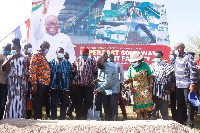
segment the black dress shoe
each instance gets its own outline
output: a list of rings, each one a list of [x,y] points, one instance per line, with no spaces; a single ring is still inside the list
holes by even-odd
[[[128,119],[127,116],[123,116],[124,120],[127,120]]]
[[[68,113],[67,112],[67,116],[71,118],[72,120],[74,117],[72,114]]]
[[[59,118],[59,120],[65,120],[67,118]]]

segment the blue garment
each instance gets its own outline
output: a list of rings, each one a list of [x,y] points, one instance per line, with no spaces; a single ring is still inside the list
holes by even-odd
[[[4,54],[6,55],[10,55],[11,53],[11,51],[5,50],[3,50]]]
[[[50,87],[51,89],[54,88],[57,90],[63,90],[65,88],[68,90],[70,90],[69,81],[72,80],[72,66],[70,62],[64,59],[63,59],[61,63],[60,64],[57,58],[56,58],[54,59],[50,62],[51,74],[51,78]]]
[[[193,84],[197,82],[197,71],[195,67],[194,61],[194,57],[192,55],[184,53],[183,56],[184,57],[176,57],[175,64],[174,66],[175,68],[176,87],[178,88],[189,88],[190,84]]]
[[[82,57],[85,61],[88,57],[89,56],[82,56]]]
[[[196,93],[194,92],[191,93],[191,91],[188,95],[188,99],[192,104],[192,105],[197,107],[200,106],[200,102],[198,98]]]
[[[119,93],[120,89],[120,83],[118,74],[115,64],[110,62],[106,62],[103,70],[99,69],[98,70],[98,76],[97,78],[101,81],[99,82],[98,82],[97,86],[98,86],[97,90],[98,92],[103,91],[105,91],[105,94],[106,92],[108,96],[108,92],[106,91],[110,91],[112,93],[110,94]]]

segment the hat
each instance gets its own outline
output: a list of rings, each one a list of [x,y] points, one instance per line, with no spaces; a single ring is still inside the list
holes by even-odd
[[[192,104],[194,106],[200,106],[200,102],[197,97],[197,94],[194,92],[188,94],[188,99]]]
[[[129,63],[130,62],[135,62],[140,60],[143,59],[143,56],[139,54],[141,53],[138,51],[133,51],[130,55]]]
[[[84,53],[82,52],[89,53],[89,49],[85,47],[83,48],[82,48],[81,52]]]
[[[20,45],[20,41],[19,38],[15,38],[11,41],[16,45]]]

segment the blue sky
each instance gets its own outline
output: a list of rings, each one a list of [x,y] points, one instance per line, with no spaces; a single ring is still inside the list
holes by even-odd
[[[199,6],[200,4],[200,0],[136,0],[139,1],[148,1],[148,2],[164,4],[167,9],[167,14],[168,18],[169,28],[170,41],[172,46],[177,43],[179,42],[188,43],[188,36],[200,34],[200,10]],[[20,25],[31,16],[31,4],[32,0],[4,0],[0,5],[0,14],[1,18],[0,25],[1,32],[0,33],[0,40],[13,31],[16,27]]]

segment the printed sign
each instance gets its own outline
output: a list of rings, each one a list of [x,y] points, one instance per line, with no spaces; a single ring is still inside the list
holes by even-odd
[[[128,69],[131,64],[129,61],[131,51],[139,51],[142,56],[143,54],[146,63],[150,64],[154,62],[154,52],[160,50],[161,52],[162,50],[164,55],[163,60],[164,60],[168,62],[169,61],[170,47],[166,46],[150,45],[134,45],[116,44],[75,44],[74,50],[75,48],[76,57],[80,56],[81,54],[81,50],[83,47],[87,47],[89,50],[89,55],[96,57],[101,56],[101,55],[105,50],[109,56],[109,54],[113,54],[116,62],[120,62],[125,70],[129,70]]]

